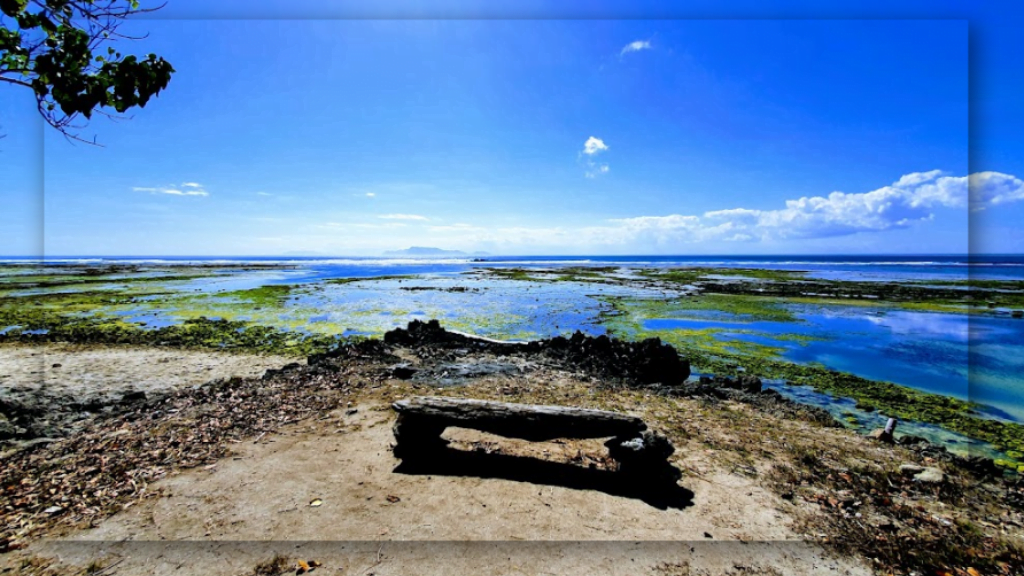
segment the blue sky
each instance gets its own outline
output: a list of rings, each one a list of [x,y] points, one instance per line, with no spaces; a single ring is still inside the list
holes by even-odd
[[[135,51],[159,53],[178,69],[168,89],[129,122],[94,121],[83,133],[96,136],[103,148],[72,144],[40,127],[29,95],[0,88],[0,162],[4,162],[2,254],[30,254],[75,255],[274,255],[301,251],[337,255],[370,255],[414,245],[515,254],[930,253],[974,250],[1020,252],[1024,240],[1015,223],[1024,213],[1022,114],[1010,104],[1024,84],[1011,55],[998,50],[1013,22],[1003,14],[946,14],[957,19],[903,20],[596,20],[492,19],[422,20],[237,19],[233,16],[316,16],[309,4],[255,3],[243,9],[173,0],[158,18],[132,23],[133,29],[151,34]],[[985,73],[982,79],[968,77],[969,62]]]

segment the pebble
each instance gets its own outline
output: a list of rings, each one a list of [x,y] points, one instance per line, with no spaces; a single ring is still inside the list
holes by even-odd
[[[915,475],[921,473],[926,469],[922,466],[911,464],[904,464],[899,467],[900,473],[904,475]]]
[[[923,483],[941,483],[944,479],[944,474],[940,469],[928,467],[914,476],[915,481]]]

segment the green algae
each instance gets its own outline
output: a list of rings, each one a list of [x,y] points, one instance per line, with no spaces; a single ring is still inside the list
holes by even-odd
[[[990,279],[960,279],[956,280],[938,279],[932,280],[913,280],[905,282],[911,284],[941,286],[956,286],[972,288],[994,289],[1003,290],[1024,291],[1024,281],[1018,280]]]
[[[340,340],[336,337],[314,334],[299,334],[292,331],[226,319],[213,320],[204,317],[188,319],[181,323],[153,329],[144,328],[141,324],[99,314],[92,314],[76,316],[40,309],[27,310],[13,315],[9,309],[0,310],[0,325],[13,326],[0,336],[0,342],[68,342],[92,344],[123,344],[194,349],[225,350],[300,356],[326,351],[336,346]]]
[[[552,271],[557,275],[552,279],[557,282],[603,282],[618,283],[620,279],[607,276],[621,269],[616,266],[603,266],[577,267],[573,267],[561,267]]]
[[[717,295],[735,297],[770,298],[780,303],[805,303],[809,304],[888,307],[898,309],[964,314],[991,313],[993,308],[1024,309],[1024,282],[1011,280],[952,280],[883,282],[839,280],[808,278],[805,271],[744,268],[695,267],[660,269],[649,268],[633,269],[634,278],[611,275],[621,269],[616,267],[568,267],[547,269],[519,268],[487,268],[477,271],[502,279],[535,282],[553,282],[568,281],[640,286],[653,282],[699,288],[704,296]]]
[[[977,404],[943,395],[922,392],[892,383],[870,380],[847,373],[830,370],[822,366],[804,365],[763,357],[744,355],[709,354],[695,350],[684,350],[683,354],[689,356],[692,363],[702,372],[728,374],[742,372],[764,378],[782,379],[794,384],[808,385],[821,392],[856,400],[860,408],[868,411],[875,410],[888,416],[938,425],[957,433],[992,444],[1001,450],[1024,450],[1024,425],[993,420],[976,415]]]
[[[639,270],[637,274],[645,278],[689,285],[715,276],[736,277],[782,282],[802,279],[806,273],[805,271],[760,269],[755,268],[707,267],[688,267],[686,268],[679,268],[659,269],[647,268]]]
[[[466,274],[477,274],[482,273],[499,279],[508,280],[536,282],[578,282],[582,283],[591,282],[613,284],[622,284],[625,279],[609,275],[622,269],[616,266],[568,266],[553,268],[485,268],[472,271]]]
[[[613,311],[604,313],[602,324],[611,333],[620,337],[637,338],[657,337],[681,350],[699,350],[711,354],[776,357],[784,351],[782,348],[738,339],[726,340],[719,337],[723,333],[735,334],[744,333],[756,334],[756,332],[744,330],[739,322],[736,328],[712,327],[700,328],[648,329],[643,327],[644,321],[653,318],[678,318],[690,308],[681,309],[678,302],[649,299],[614,297],[604,297],[604,301],[612,306]]]
[[[1007,307],[1015,308],[1024,306],[1024,292],[1018,291],[975,288],[965,289],[944,286],[916,284],[911,282],[880,282],[807,279],[797,282],[754,282],[750,281],[714,282],[703,282],[699,284],[701,289],[706,292],[735,295],[760,295],[795,301],[801,300],[848,303],[854,305],[862,305],[866,302],[910,309],[961,312],[982,311],[986,308]]]
[[[281,307],[293,293],[296,287],[292,285],[278,285],[265,285],[249,289],[217,293],[216,296],[241,300],[260,307]]]
[[[922,392],[887,382],[875,381],[813,365],[803,365],[774,359],[757,354],[735,353],[720,350],[711,352],[697,348],[680,346],[670,337],[663,340],[677,347],[698,372],[712,374],[748,374],[764,378],[784,380],[792,384],[807,385],[820,392],[856,400],[859,408],[869,411],[876,410],[888,416],[934,424],[969,437],[990,443],[1000,450],[1024,450],[1024,425],[987,419],[976,415],[977,404],[946,396]],[[635,338],[666,336],[655,332],[640,332]]]
[[[553,281],[551,278],[543,278],[533,275],[539,273],[544,273],[544,271],[538,270],[530,270],[519,268],[486,268],[481,271],[501,279],[510,280],[538,282]]]
[[[169,274],[146,276],[105,275],[99,276],[69,275],[39,275],[9,276],[0,278],[0,287],[7,291],[34,289],[68,288],[85,287],[98,284],[127,285],[145,283],[187,281],[210,277],[214,275],[209,273],[194,273],[192,274]]]
[[[627,283],[629,279],[612,275],[622,270],[620,266],[568,266],[553,268],[487,268],[477,271],[504,279],[540,282],[603,282],[615,284]],[[798,271],[743,268],[690,267],[689,268],[655,269],[646,268],[633,270],[638,277],[647,280],[654,280],[682,284],[689,284],[717,276],[777,281],[788,281],[801,279],[806,272]]]
[[[412,275],[381,275],[383,276],[367,277],[355,277],[333,278],[322,280],[322,284],[333,285],[342,285],[363,282],[388,281],[395,280],[409,280],[418,278],[418,276]]]
[[[700,294],[666,300],[660,299],[612,296],[599,298],[609,304],[619,313],[627,315],[638,321],[654,318],[679,318],[710,319],[707,315],[701,316],[687,315],[688,312],[699,311],[703,313],[711,313],[738,321],[760,321],[793,322],[798,321],[793,312],[778,299],[754,296],[738,296],[711,294]]]

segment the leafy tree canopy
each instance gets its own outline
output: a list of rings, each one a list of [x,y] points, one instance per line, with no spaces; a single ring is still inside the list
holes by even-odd
[[[141,9],[137,0],[0,0],[0,82],[29,88],[35,95],[39,112],[49,124],[71,138],[82,140],[76,132],[75,120],[81,116],[88,120],[95,113],[108,114],[101,108],[109,108],[119,114],[137,106],[141,107],[166,87],[174,70],[166,60],[151,53],[144,58],[122,54],[112,44],[119,41],[141,39],[118,33],[118,27],[130,16],[159,9]]]

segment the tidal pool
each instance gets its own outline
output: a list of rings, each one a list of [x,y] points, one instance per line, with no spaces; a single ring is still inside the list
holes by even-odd
[[[643,328],[650,330],[695,330],[714,329],[714,337],[724,342],[741,341],[782,349],[781,357],[795,362],[814,363],[874,380],[888,381],[924,391],[957,397],[979,403],[987,416],[1024,423],[1024,345],[1024,321],[1007,317],[906,311],[881,308],[800,306],[792,306],[796,322],[747,321],[740,315],[727,320],[719,314],[712,320],[700,316],[685,318],[654,318],[644,321]]]
[[[838,421],[859,429],[867,431],[883,428],[889,419],[886,415],[876,412],[869,412],[857,408],[854,400],[847,398],[839,398],[816,391],[812,387],[788,384],[781,380],[764,380],[764,387],[778,391],[782,396],[802,404],[824,408]],[[1005,458],[1005,455],[990,444],[947,430],[939,426],[915,421],[901,421],[897,427],[897,435],[911,435],[923,437],[933,444],[938,444],[959,455],[982,456],[990,458]]]

